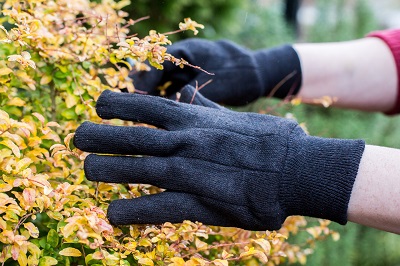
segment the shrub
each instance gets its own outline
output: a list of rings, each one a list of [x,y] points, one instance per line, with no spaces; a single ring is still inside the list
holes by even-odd
[[[203,31],[201,35],[207,36],[209,38],[216,38],[221,31],[226,32],[234,26],[240,28],[243,22],[237,20],[236,13],[248,4],[249,1],[237,0],[185,0],[163,1],[141,0],[136,0],[133,5],[129,5],[124,8],[132,17],[142,17],[149,16],[150,18],[142,23],[141,27],[136,27],[135,30],[140,36],[146,35],[149,28],[153,28],[156,25],[157,30],[165,32],[175,27],[180,22],[181,18],[190,17],[197,21],[201,21],[206,27],[206,31]],[[169,37],[175,40],[190,36],[189,34],[180,34]]]
[[[306,228],[308,222],[302,217],[292,217],[288,219],[282,229],[276,232],[251,232],[239,229],[206,226],[198,222],[185,221],[181,224],[172,224],[114,227],[106,220],[106,211],[110,201],[119,198],[130,198],[158,192],[158,188],[143,184],[108,184],[91,182],[85,179],[82,164],[86,154],[74,148],[70,143],[74,131],[83,120],[117,124],[128,124],[120,121],[102,121],[96,116],[94,108],[96,100],[103,90],[135,92],[128,74],[131,68],[127,58],[134,61],[136,70],[142,70],[148,67],[140,62],[146,61],[161,69],[163,60],[170,60],[179,66],[194,67],[184,60],[168,54],[165,45],[170,43],[168,35],[151,30],[147,36],[140,38],[129,32],[129,26],[135,26],[138,21],[128,19],[125,12],[119,10],[129,2],[108,0],[97,3],[86,0],[75,1],[9,0],[2,2],[3,15],[1,30],[0,67],[0,241],[2,265],[183,265],[225,265],[263,262],[271,265],[283,262],[305,262],[305,257],[316,240],[329,236],[339,237],[327,227],[328,222],[320,220],[318,225]],[[290,244],[286,239],[300,230],[308,232],[308,237],[300,244]],[[190,29],[195,32],[200,25],[188,18],[175,33]]]

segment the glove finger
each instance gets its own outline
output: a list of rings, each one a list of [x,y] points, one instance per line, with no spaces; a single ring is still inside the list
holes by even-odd
[[[194,107],[159,97],[137,94],[118,93],[107,90],[99,96],[96,106],[97,114],[104,119],[112,119],[116,118],[129,121],[147,123],[165,129],[173,129],[182,128],[192,117],[194,113]]]
[[[246,207],[240,206],[232,205],[214,200],[185,193],[167,191],[157,194],[144,196],[134,199],[125,199],[113,201],[109,206],[107,216],[110,222],[115,225],[144,224],[159,224],[167,222],[178,223],[188,220],[201,222],[208,225],[233,226],[247,228],[255,222],[245,218],[249,217],[249,213]]]
[[[211,108],[219,109],[223,109],[223,107],[211,101],[206,98],[197,90],[192,86],[190,85],[186,85],[180,92],[180,96],[179,101],[185,103],[203,106]]]
[[[144,157],[140,158],[121,156],[102,156],[91,154],[85,160],[84,168],[86,176],[89,180],[110,183],[135,183],[150,184],[165,189],[177,191],[188,192],[198,195],[206,195],[211,198],[220,199],[222,194],[232,202],[241,203],[235,200],[239,199],[236,188],[242,186],[241,182],[234,178],[237,173],[238,169],[197,159],[180,157]]]
[[[160,91],[156,88],[163,82],[161,82],[163,74],[163,72],[151,67],[151,71],[131,71],[129,75],[129,76],[133,81],[134,86],[136,90],[144,91],[151,95],[158,95]]]
[[[94,153],[111,154],[136,155],[144,155],[163,156],[170,155],[179,151],[179,147],[184,150],[182,132],[175,132],[143,127],[131,127],[115,126],[100,124],[96,124],[89,122],[83,122],[78,128],[75,133],[74,140],[74,145],[81,150]]]

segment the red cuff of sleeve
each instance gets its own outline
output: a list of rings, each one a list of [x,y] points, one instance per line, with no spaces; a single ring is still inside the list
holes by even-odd
[[[397,70],[397,77],[398,82],[397,87],[397,93],[395,106],[390,111],[386,112],[386,114],[391,115],[400,113],[400,29],[395,29],[393,30],[388,30],[378,31],[372,32],[367,35],[367,37],[375,37],[379,38],[385,42],[387,44],[391,51],[393,55],[396,64]]]

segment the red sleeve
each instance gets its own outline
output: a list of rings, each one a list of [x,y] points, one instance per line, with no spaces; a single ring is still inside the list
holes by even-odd
[[[378,31],[372,32],[367,35],[367,37],[376,37],[382,39],[389,47],[393,55],[397,68],[397,77],[398,82],[397,87],[397,94],[396,103],[393,109],[385,113],[389,115],[396,114],[400,113],[400,29],[394,29],[392,30],[388,30]]]

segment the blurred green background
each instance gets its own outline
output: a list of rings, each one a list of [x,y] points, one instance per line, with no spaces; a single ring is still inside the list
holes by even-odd
[[[214,39],[226,38],[253,49],[268,47],[285,43],[302,42],[320,42],[349,40],[362,37],[370,31],[384,28],[388,26],[380,16],[386,16],[382,10],[378,10],[373,1],[361,0],[346,1],[342,0],[303,0],[302,6],[306,6],[299,15],[303,23],[297,32],[285,22],[283,14],[283,1],[237,0],[188,0],[166,1],[137,0],[128,8],[133,18],[151,15],[150,19],[135,26],[134,30],[144,35],[148,29],[156,29],[163,33],[177,28],[177,24],[186,16],[206,25],[206,29],[200,32],[199,37]],[[340,138],[361,138],[370,144],[400,148],[400,116],[389,117],[379,113],[370,113],[302,105],[298,106],[282,105],[278,100],[262,99],[253,104],[239,109],[244,111],[265,112],[280,115],[290,113],[294,115],[300,123],[305,123],[311,135]],[[320,243],[316,247],[314,253],[308,257],[307,265],[400,265],[400,236],[349,223],[345,227],[333,223],[332,228],[340,232],[341,238],[337,243],[330,239]],[[176,39],[189,37],[182,33],[174,37]],[[390,3],[386,8],[400,8],[399,4],[391,7]],[[387,0],[379,3],[391,2]]]

